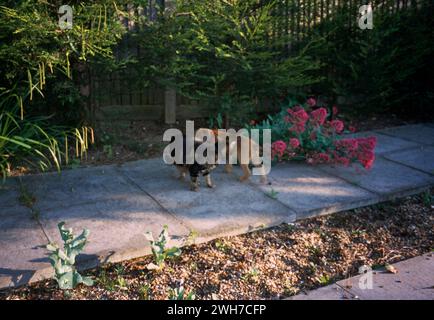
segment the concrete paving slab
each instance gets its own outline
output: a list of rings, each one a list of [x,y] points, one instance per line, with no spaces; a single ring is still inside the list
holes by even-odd
[[[414,149],[399,151],[391,153],[384,155],[385,158],[391,160],[395,161],[420,170],[432,175],[434,175],[434,147],[421,146],[423,147]]]
[[[337,178],[318,170],[313,167],[302,164],[279,164],[274,167],[270,173],[269,178],[271,185],[258,185],[267,195],[277,191],[276,199],[291,208],[297,212],[297,220],[311,216],[350,209],[370,204],[378,201],[378,197],[374,194],[351,184],[341,179]]]
[[[248,184],[240,183],[234,175],[229,175],[220,171],[213,172],[212,177],[217,188],[211,189],[206,187],[203,178],[201,178],[201,186],[199,192],[190,192],[188,178],[184,181],[180,181],[174,178],[168,179],[151,179],[147,180],[140,176],[127,171],[127,175],[162,204],[168,210],[187,223],[190,228],[198,232],[201,237],[230,234],[236,230],[238,233],[250,231],[258,227],[276,225],[281,223],[294,221],[295,213],[280,203],[268,197],[259,190]]]
[[[337,283],[338,285],[343,287],[362,300],[434,300],[434,261],[433,254],[431,253],[401,262],[393,265],[399,272],[395,274],[384,271],[373,272],[373,289],[360,289],[359,282],[361,276],[357,276]]]
[[[313,290],[306,293],[302,293],[287,299],[288,300],[356,300],[354,295],[335,284],[314,290]]]
[[[345,137],[352,138],[357,138],[373,136],[377,137],[377,145],[375,151],[377,155],[380,155],[389,152],[421,146],[418,143],[386,135],[373,131],[366,131],[368,132],[363,132],[352,134],[345,135]]]
[[[434,179],[432,176],[382,158],[378,158],[371,170],[367,170],[361,169],[357,170],[353,167],[331,166],[318,166],[318,169],[345,180],[382,196],[385,201],[390,195],[397,197],[410,194],[414,191],[415,192],[434,184]]]
[[[0,288],[23,285],[31,281],[36,281],[41,279],[39,270],[43,269],[48,266],[48,262],[44,259],[46,252],[44,247],[47,243],[47,239],[44,235],[42,230],[39,226],[36,221],[32,219],[28,209],[23,207],[15,207],[7,209],[9,215],[5,215],[1,217],[0,222]]]
[[[118,171],[124,172],[128,171],[130,175],[135,175],[139,177],[144,180],[153,179],[171,179],[179,177],[179,174],[175,166],[165,164],[161,157],[150,159],[142,160],[126,163],[118,167]]]
[[[37,200],[35,206],[42,211],[54,208],[65,207],[65,208],[79,204],[92,202],[100,200],[105,200],[128,197],[128,196],[142,193],[138,189],[128,183],[117,171],[113,166],[104,166],[100,167],[88,168],[69,170],[65,171],[60,174],[54,173],[27,176],[22,178],[22,182],[26,189],[35,196]]]
[[[410,125],[390,128],[382,130],[375,130],[379,133],[404,139],[426,145],[434,145],[434,128],[427,125],[417,124],[419,125]]]
[[[169,233],[172,238],[172,244],[180,245],[184,237],[189,234],[189,230],[177,220],[163,211],[153,200],[145,196],[133,196],[123,199],[110,200],[65,208],[61,208],[44,211],[41,215],[41,224],[52,242],[62,243],[57,226],[60,221],[65,221],[67,227],[73,228],[76,234],[81,233],[82,229],[86,228],[90,230],[89,241],[82,255],[78,257],[78,261],[82,264],[86,263],[92,266],[102,262],[114,262],[143,256],[150,253],[150,248],[144,234],[149,231],[156,236],[160,233],[164,225],[169,225]]]

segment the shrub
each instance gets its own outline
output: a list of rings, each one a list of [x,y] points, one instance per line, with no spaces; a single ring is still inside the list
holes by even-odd
[[[434,38],[432,31],[434,27],[434,2],[430,0],[424,0],[416,1],[408,1],[409,7],[391,11],[397,2],[393,0],[372,1],[374,8],[374,28],[370,30],[362,30],[357,26],[358,12],[354,7],[344,6],[337,8],[331,19],[325,19],[314,29],[314,33],[321,33],[327,40],[323,46],[318,46],[311,51],[311,55],[323,62],[323,68],[318,72],[329,75],[320,85],[313,89],[330,97],[343,97],[345,102],[354,112],[373,113],[397,113],[404,117],[414,118],[427,116],[432,118],[431,106],[434,102],[433,79],[429,71],[434,69],[433,61],[434,49],[432,45]]]
[[[44,116],[31,116],[23,117],[23,113],[21,105],[22,98],[8,91],[0,95],[0,174],[5,178],[8,176],[13,165],[21,162],[27,165],[39,168],[41,171],[45,170],[53,165],[59,170],[62,163],[68,163],[69,157],[68,153],[70,147],[75,148],[76,155],[80,156],[87,150],[90,143],[93,143],[93,130],[88,127],[83,127],[79,129],[72,129],[64,126],[54,125],[50,123],[50,117]]]
[[[343,165],[347,166],[353,163],[358,163],[367,169],[372,168],[375,158],[376,137],[358,138],[347,138],[341,134],[350,132],[345,129],[344,122],[337,118],[338,109],[335,105],[330,109],[323,107],[317,107],[315,99],[310,99],[304,104],[296,104],[289,108],[285,108],[279,113],[273,117],[269,116],[268,118],[257,125],[249,128],[266,129],[271,129],[273,142],[271,148],[273,159],[277,161],[299,160],[303,160],[311,164],[326,163]]]
[[[0,170],[3,176],[7,175],[13,165],[21,161],[36,163],[42,171],[53,164],[59,169],[62,155],[67,159],[68,146],[67,137],[75,137],[71,144],[78,145],[77,151],[81,156],[88,146],[87,135],[87,126],[82,128],[85,116],[89,114],[84,108],[88,99],[80,94],[79,89],[89,87],[89,63],[103,60],[108,63],[113,60],[112,47],[119,40],[125,29],[119,19],[120,13],[114,2],[104,1],[88,2],[76,1],[71,4],[74,13],[73,28],[69,30],[61,30],[58,24],[58,10],[61,4],[58,0],[53,2],[25,0],[21,1],[2,1],[0,8],[0,62],[2,66],[0,78]],[[65,153],[60,152],[65,148]]]
[[[303,87],[319,81],[322,77],[311,74],[321,66],[318,61],[311,58],[306,49],[318,44],[312,40],[301,50],[293,55],[286,54],[284,49],[290,41],[289,36],[274,37],[269,35],[278,21],[275,13],[277,2],[254,0],[241,1],[207,0],[201,1],[181,0],[176,2],[176,6],[171,13],[166,14],[162,22],[164,26],[163,35],[159,26],[150,26],[157,31],[158,39],[146,29],[141,34],[141,52],[146,51],[147,62],[141,61],[139,67],[143,74],[156,74],[160,82],[176,87],[181,94],[214,108],[215,116],[219,114],[224,115],[224,126],[228,125],[228,117],[233,122],[245,121],[245,117],[261,108],[272,103],[274,99],[286,95],[288,90],[296,91]],[[149,47],[149,43],[155,43],[160,56],[156,57],[154,47]]]

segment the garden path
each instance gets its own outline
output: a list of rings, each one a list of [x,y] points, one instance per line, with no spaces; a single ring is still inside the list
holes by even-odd
[[[316,215],[327,214],[372,204],[407,195],[418,193],[434,185],[434,124],[419,124],[361,133],[357,135],[374,135],[378,137],[377,160],[373,168],[368,172],[351,168],[320,166],[315,167],[303,164],[280,164],[272,168],[269,179],[272,185],[261,185],[256,176],[248,183],[240,183],[235,177],[241,173],[236,170],[229,176],[219,167],[213,175],[216,186],[215,190],[203,187],[196,193],[189,191],[188,184],[175,179],[175,170],[158,159],[145,160],[119,165],[104,166],[66,170],[60,174],[54,173],[26,176],[19,179],[10,179],[0,187],[0,288],[25,284],[52,276],[45,246],[50,241],[60,242],[57,227],[58,222],[63,221],[77,233],[84,227],[90,230],[89,242],[77,261],[81,268],[92,267],[99,263],[119,261],[145,255],[150,252],[144,233],[148,231],[158,234],[164,225],[168,225],[172,243],[181,246],[188,236],[196,235],[196,243],[210,240],[222,236],[235,235]],[[33,209],[24,206],[23,195],[34,199]]]

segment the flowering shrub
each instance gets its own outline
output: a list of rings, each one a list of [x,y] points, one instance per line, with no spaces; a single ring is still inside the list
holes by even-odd
[[[303,160],[310,164],[317,164],[321,163],[336,164],[347,166],[353,163],[358,163],[367,169],[371,168],[375,160],[376,137],[358,138],[346,138],[342,134],[356,131],[353,127],[349,127],[346,131],[344,122],[338,119],[338,108],[334,105],[330,111],[324,107],[317,107],[317,101],[313,98],[309,98],[304,105],[297,104],[290,108],[284,108],[280,113],[273,117],[270,116],[265,120],[251,128],[266,129],[272,129],[272,155],[273,159],[278,161],[299,160]],[[328,120],[329,117],[333,119]]]

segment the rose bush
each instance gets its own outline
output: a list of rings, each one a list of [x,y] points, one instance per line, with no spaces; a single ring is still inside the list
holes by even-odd
[[[315,98],[309,98],[305,104],[294,104],[291,108],[284,107],[281,112],[274,116],[270,116],[265,120],[249,128],[264,129],[272,129],[272,156],[275,161],[303,160],[310,164],[317,164],[322,163],[343,165],[348,166],[353,163],[357,163],[368,169],[372,168],[375,158],[376,137],[354,138],[349,138],[343,135],[345,133],[354,133],[354,128],[350,127],[346,131],[344,122],[338,118],[338,109],[336,105],[329,110],[325,107],[318,107]]]

